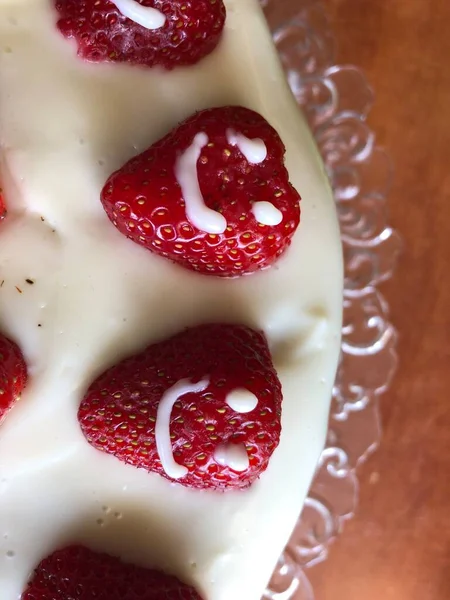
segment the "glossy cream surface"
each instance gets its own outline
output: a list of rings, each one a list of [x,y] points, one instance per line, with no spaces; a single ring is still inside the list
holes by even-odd
[[[297,518],[324,442],[330,395],[338,357],[342,302],[341,248],[334,206],[323,168],[306,125],[288,90],[257,0],[226,0],[228,15],[224,37],[217,50],[198,65],[165,73],[126,66],[85,64],[76,57],[75,45],[62,38],[55,27],[56,17],[51,0],[0,0],[0,112],[1,176],[10,215],[0,226],[0,330],[18,341],[29,365],[30,381],[25,393],[0,427],[0,600],[18,600],[36,563],[55,550],[75,541],[139,564],[164,569],[195,585],[205,600],[258,600]],[[284,392],[281,441],[264,476],[247,491],[222,494],[190,490],[157,475],[138,470],[92,448],[82,435],[75,415],[87,385],[106,368],[134,352],[185,327],[207,321],[238,321],[266,331]],[[287,148],[286,162],[292,182],[302,196],[302,221],[288,253],[270,270],[239,279],[225,280],[190,273],[141,248],[118,233],[105,215],[98,196],[109,174],[198,109],[235,103],[257,110],[277,129]]]

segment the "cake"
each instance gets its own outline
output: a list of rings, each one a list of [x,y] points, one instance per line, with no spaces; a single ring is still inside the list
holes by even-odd
[[[325,440],[330,397],[339,354],[342,305],[342,258],[336,213],[326,174],[307,126],[289,90],[257,0],[148,1],[120,0],[0,0],[0,78],[1,206],[7,210],[0,222],[0,372],[3,383],[0,405],[0,600],[62,600],[66,596],[46,591],[42,573],[54,569],[78,586],[78,561],[111,575],[96,597],[103,598],[128,598],[116,578],[125,567],[129,581],[146,582],[157,591],[142,600],[183,597],[207,600],[259,600],[298,517]],[[224,443],[223,426],[211,421],[207,443],[212,455],[194,454],[200,466],[186,462],[198,440],[183,430],[183,397],[200,424],[205,417],[195,398],[214,408],[219,424],[224,413],[240,437]],[[135,404],[125,417],[117,405],[127,376],[147,385],[157,365],[164,383],[156,405]],[[141,428],[152,435],[147,455],[137,428],[128,452],[120,449],[116,429],[129,427],[138,406],[142,416]],[[212,371],[223,366],[236,383],[215,406]],[[159,361],[177,354],[170,385]],[[246,211],[233,220],[235,202],[249,203]],[[158,593],[159,586],[179,586],[177,595]],[[157,188],[159,205],[146,212]],[[180,241],[180,226],[192,232]],[[188,363],[190,379],[180,375]],[[257,365],[254,385],[250,365]],[[176,435],[187,435],[180,447]]]

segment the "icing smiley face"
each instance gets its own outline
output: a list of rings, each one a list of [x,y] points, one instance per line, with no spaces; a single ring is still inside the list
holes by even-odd
[[[165,473],[170,477],[176,479],[183,477],[188,474],[188,468],[175,462],[173,455],[170,434],[170,419],[172,408],[177,401],[182,402],[182,398],[185,394],[205,392],[210,384],[209,377],[194,383],[182,379],[164,393],[158,405],[155,429],[155,437],[158,454]],[[249,458],[246,446],[243,442],[235,443],[228,441],[217,446],[213,455],[216,462],[223,467],[228,467],[237,472],[246,471],[249,467]],[[246,389],[239,388],[229,393],[226,397],[226,404],[233,410],[241,414],[252,412],[258,406],[258,398]],[[225,410],[218,408],[219,413]]]
[[[244,107],[228,106],[201,111],[183,123],[140,155],[132,159],[108,179],[101,193],[101,201],[110,220],[121,233],[148,250],[198,273],[224,277],[236,277],[269,267],[287,250],[300,221],[300,196],[290,183],[284,160],[285,148],[278,134],[262,116]]]
[[[91,385],[80,406],[78,416],[81,428],[89,443],[98,449],[114,455],[120,460],[161,475],[189,487],[220,490],[241,489],[249,486],[263,473],[279,440],[282,395],[281,386],[273,366],[265,338],[262,334],[240,325],[210,324],[189,329],[163,342],[148,347],[142,354],[129,358],[108,370]]]

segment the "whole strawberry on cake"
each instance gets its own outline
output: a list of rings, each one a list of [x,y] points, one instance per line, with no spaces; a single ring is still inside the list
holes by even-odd
[[[0,166],[0,600],[180,600],[259,600],[299,514],[324,443],[330,398],[339,355],[342,303],[342,256],[335,209],[325,172],[307,126],[289,90],[258,0],[0,0]]]

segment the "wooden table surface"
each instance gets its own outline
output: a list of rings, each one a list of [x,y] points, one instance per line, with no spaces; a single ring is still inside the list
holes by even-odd
[[[360,471],[362,486],[357,518],[346,524],[344,533],[334,546],[328,561],[311,572],[319,600],[450,600],[450,10],[449,0],[325,0],[338,42],[338,62],[356,64],[364,70],[376,91],[377,99],[369,121],[377,133],[379,142],[388,148],[395,161],[396,177],[390,200],[391,223],[404,235],[405,249],[395,279],[382,288],[392,308],[391,316],[400,333],[400,369],[391,389],[382,401],[384,436],[381,448]]]

